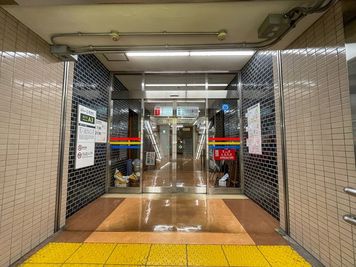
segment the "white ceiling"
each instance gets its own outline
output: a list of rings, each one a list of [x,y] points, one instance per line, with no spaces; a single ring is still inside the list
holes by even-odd
[[[5,6],[4,8],[48,42],[52,34],[70,32],[108,32],[114,30],[120,32],[159,32],[163,31],[174,32],[187,32],[208,31],[216,32],[223,29],[227,31],[227,38],[223,41],[219,41],[215,36],[165,37],[122,37],[116,42],[107,37],[97,37],[63,38],[56,40],[61,43],[73,46],[100,45],[161,45],[216,44],[242,42],[252,42],[259,41],[256,31],[268,14],[285,12],[296,6],[310,5],[314,1],[302,0],[256,1],[237,1],[198,3],[149,4],[114,4],[96,5],[92,4],[72,5],[52,5],[59,2],[67,4],[74,3],[112,2],[114,1],[84,0],[62,0],[50,1],[51,5],[40,5],[49,2],[42,0],[18,0],[17,2],[25,6]],[[209,71],[240,70],[251,56],[180,57],[163,57],[129,58],[129,61],[109,61],[102,55],[96,55],[110,71]],[[315,21],[318,15],[314,15],[302,21],[282,42],[284,46],[289,43]]]

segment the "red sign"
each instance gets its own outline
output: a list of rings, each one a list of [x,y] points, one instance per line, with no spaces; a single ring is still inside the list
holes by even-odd
[[[160,116],[161,114],[161,108],[159,107],[155,107],[154,110],[154,116]]]
[[[215,149],[214,152],[214,160],[236,160],[236,149]]]

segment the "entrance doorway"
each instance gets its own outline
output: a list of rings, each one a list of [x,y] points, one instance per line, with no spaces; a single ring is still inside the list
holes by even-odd
[[[174,192],[207,193],[207,176],[206,165],[207,135],[206,124],[207,120],[206,107],[206,101],[202,100],[186,101],[182,100],[164,101],[146,100],[144,104],[145,110],[143,141],[143,174],[142,176],[143,192],[155,193],[160,192]]]

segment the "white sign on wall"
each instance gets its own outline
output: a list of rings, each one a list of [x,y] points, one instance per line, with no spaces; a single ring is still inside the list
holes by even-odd
[[[88,108],[78,104],[78,112],[77,129],[76,148],[76,152],[75,169],[81,168],[94,165],[95,153],[95,142],[96,120],[96,111]]]
[[[247,130],[248,134],[247,145],[249,149],[249,153],[262,155],[262,142],[261,129],[260,108],[260,103],[257,104],[247,109],[246,118],[247,116]]]
[[[146,158],[145,163],[147,166],[151,166],[155,165],[155,152],[146,152]]]
[[[106,143],[107,141],[107,122],[100,120],[97,119],[96,122],[96,134],[95,132],[96,143]]]

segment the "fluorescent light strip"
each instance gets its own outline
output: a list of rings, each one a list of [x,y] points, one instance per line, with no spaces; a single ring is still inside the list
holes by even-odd
[[[222,51],[150,51],[140,52],[136,51],[132,52],[126,52],[127,57],[178,57],[199,56],[252,56],[255,52],[251,50],[228,51],[226,51],[220,50]]]
[[[204,84],[145,84],[145,87],[203,87],[206,85]],[[224,87],[228,86],[228,84],[208,84],[208,87]]]

